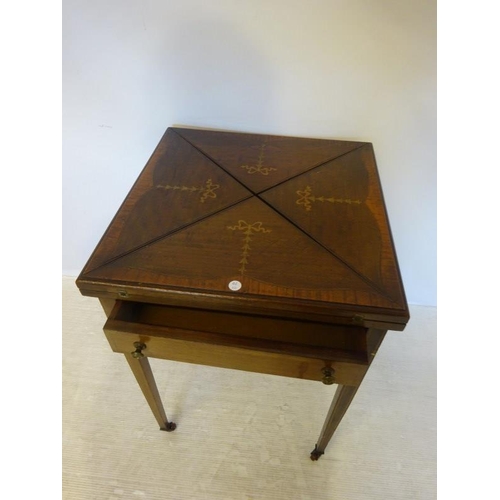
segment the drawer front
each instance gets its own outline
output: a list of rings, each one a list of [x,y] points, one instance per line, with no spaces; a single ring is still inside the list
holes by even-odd
[[[143,354],[149,357],[226,368],[312,380],[321,381],[323,377],[322,369],[326,366],[332,367],[335,371],[335,383],[351,386],[359,386],[367,368],[365,364],[319,359],[283,353],[269,352],[229,345],[214,344],[210,342],[198,341],[166,335],[164,330],[158,336],[150,331],[146,334],[135,333],[118,329],[108,322],[104,329],[107,338],[113,351],[121,353],[129,353],[135,350],[133,342],[140,342],[146,345]]]

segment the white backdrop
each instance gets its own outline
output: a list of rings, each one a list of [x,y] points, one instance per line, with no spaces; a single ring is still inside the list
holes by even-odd
[[[117,0],[65,0],[63,34],[63,274],[78,274],[168,125],[179,125],[308,137],[369,141],[373,142],[408,300],[412,304],[436,305],[436,8],[434,0]]]

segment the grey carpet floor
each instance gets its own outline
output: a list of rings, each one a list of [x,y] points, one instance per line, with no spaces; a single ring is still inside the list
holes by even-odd
[[[105,317],[97,299],[82,297],[74,284],[74,278],[64,277],[63,282],[63,499],[142,499],[321,500],[434,499],[436,495],[436,308],[411,307],[412,319],[404,332],[389,332],[369,372],[325,453],[317,463],[309,459],[336,387],[302,380],[158,360],[151,362],[167,414],[178,426],[174,433],[160,432],[124,358],[112,352],[102,332]]]

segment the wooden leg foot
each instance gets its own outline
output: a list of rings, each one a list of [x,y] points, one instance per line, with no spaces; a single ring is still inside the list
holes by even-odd
[[[160,428],[160,430],[168,432],[171,432],[175,430],[177,426],[176,423],[172,422],[168,422],[165,427],[166,428]]]
[[[316,445],[314,450],[311,453],[310,457],[312,461],[316,461],[325,453],[323,452],[318,450]]]

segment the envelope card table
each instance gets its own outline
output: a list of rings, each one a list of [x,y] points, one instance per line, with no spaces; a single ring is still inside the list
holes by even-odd
[[[124,354],[161,429],[172,432],[177,425],[167,419],[148,361],[149,357],[305,379],[339,386],[310,459],[317,460],[324,452],[374,358],[387,330],[402,330],[410,319],[371,143],[236,133],[169,127],[76,281],[82,294],[99,298],[108,318],[103,330],[113,351]]]

